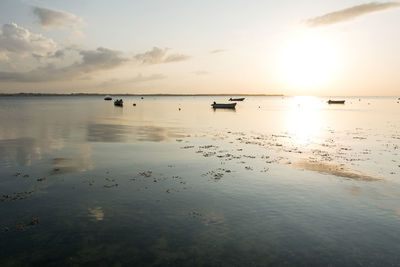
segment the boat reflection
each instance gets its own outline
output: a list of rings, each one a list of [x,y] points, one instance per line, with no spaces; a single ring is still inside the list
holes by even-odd
[[[214,113],[219,112],[217,113],[222,112],[228,112],[229,114],[229,112],[233,113],[231,112],[235,113],[236,112],[236,108],[215,108],[211,107],[211,108]]]

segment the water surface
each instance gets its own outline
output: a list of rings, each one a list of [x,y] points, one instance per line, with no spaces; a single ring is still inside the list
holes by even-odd
[[[397,266],[400,261],[400,105],[395,98],[346,98],[346,105],[327,105],[327,98],[301,97],[248,97],[233,110],[214,110],[209,106],[213,101],[226,102],[226,97],[127,97],[123,109],[100,97],[86,96],[65,97],[0,97],[0,237],[0,266],[49,265],[66,266],[85,264],[110,266],[131,265],[203,265],[364,266]]]

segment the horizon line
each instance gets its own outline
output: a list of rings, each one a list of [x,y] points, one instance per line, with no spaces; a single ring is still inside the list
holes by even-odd
[[[283,97],[307,96],[322,97],[394,97],[398,98],[400,95],[346,95],[348,96],[342,95],[295,95],[273,94],[229,94],[225,93],[221,94],[183,94],[175,93],[177,94],[155,93],[145,93],[141,94],[123,93],[119,94],[115,93],[111,94],[101,93],[35,93],[30,93],[21,92],[17,93],[0,93],[0,97],[19,96],[79,96],[103,96],[107,95],[114,96],[260,96]]]
[[[19,93],[0,93],[0,96],[103,96],[107,95],[114,96],[286,96],[283,94],[225,94],[227,93],[221,94],[181,94],[177,93],[177,94],[155,93],[145,93],[141,94],[123,93],[120,94],[116,93],[111,94],[101,93],[27,93],[21,92]]]

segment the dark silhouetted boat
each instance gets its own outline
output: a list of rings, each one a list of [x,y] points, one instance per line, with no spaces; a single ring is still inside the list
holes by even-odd
[[[345,100],[328,100],[328,102],[326,103],[331,104],[345,104]]]
[[[122,107],[123,105],[123,100],[121,99],[117,99],[114,101],[114,105],[117,106],[118,106]]]
[[[112,100],[112,97],[110,95],[106,95],[104,98],[104,100]]]
[[[218,103],[214,102],[214,103],[210,105],[215,109],[220,108],[231,109],[235,109],[237,103],[227,103],[229,104],[222,103]]]
[[[246,99],[244,98],[230,98],[229,101],[243,101]]]

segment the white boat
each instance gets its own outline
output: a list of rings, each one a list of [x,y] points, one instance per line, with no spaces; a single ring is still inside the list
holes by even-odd
[[[112,97],[110,95],[106,95],[104,98],[104,100],[112,100]]]
[[[227,103],[229,104],[223,103],[217,103],[215,102],[212,104],[211,105],[214,109],[219,108],[235,109],[237,103]]]

